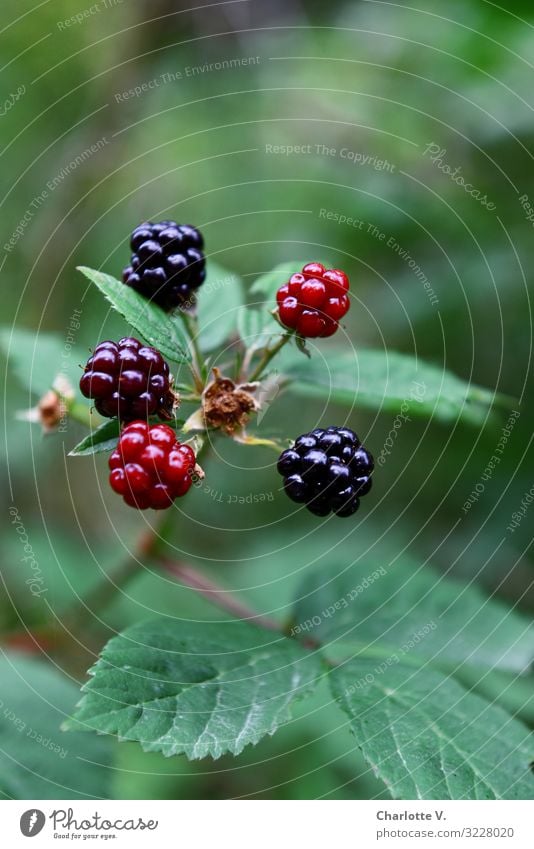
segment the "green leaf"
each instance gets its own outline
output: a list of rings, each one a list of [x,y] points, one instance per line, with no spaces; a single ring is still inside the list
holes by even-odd
[[[167,358],[176,362],[187,362],[189,358],[187,344],[181,326],[159,307],[143,297],[130,287],[123,284],[113,277],[100,271],[85,267],[77,268],[92,282],[97,286],[111,304],[140,335],[151,345],[155,347]]]
[[[85,437],[69,452],[69,456],[84,456],[107,451],[111,451],[116,447],[120,430],[118,419],[112,419],[105,422],[95,429]]]
[[[84,695],[72,720],[67,723],[68,728],[93,730],[118,736],[119,740],[138,740],[145,751],[159,751],[168,756],[185,753],[191,760],[208,756],[217,758],[226,752],[238,755],[247,744],[254,744],[290,718],[290,703],[308,692],[320,670],[316,656],[305,651],[294,642],[243,622],[209,623],[180,622],[161,619],[134,626],[109,642],[95,666],[90,671],[92,678],[83,688]]]
[[[360,648],[409,658],[427,658],[436,665],[449,668],[463,663],[521,673],[529,669],[534,660],[534,627],[528,619],[496,599],[488,598],[475,585],[465,585],[441,576],[428,566],[419,566],[405,558],[386,567],[364,560],[353,566],[314,572],[301,585],[293,616],[295,634],[308,633],[321,642],[338,640]]]
[[[294,337],[296,347],[298,351],[304,355],[307,359],[311,359],[311,354],[306,342],[305,338],[298,335]]]
[[[56,377],[62,374],[70,383],[76,392],[82,372],[80,365],[87,360],[88,353],[72,345],[70,341],[55,334],[36,332],[32,330],[5,327],[0,330],[0,347],[6,355],[11,373],[15,375],[21,384],[40,396],[44,395],[52,386]]]
[[[350,727],[364,756],[387,786],[394,799],[534,799],[534,776],[528,767],[534,756],[534,741],[528,729],[500,708],[469,692],[452,679],[430,669],[416,669],[402,662],[381,668],[377,660],[360,658],[333,669],[330,676],[333,695],[350,719]]]
[[[78,694],[77,687],[50,665],[14,653],[0,657],[0,678],[2,685],[0,700],[0,796],[18,799],[58,799],[108,798],[112,772],[110,768],[113,748],[110,740],[88,740],[84,734],[64,735],[60,728],[61,723],[73,708]]]
[[[491,391],[466,382],[441,368],[404,354],[372,350],[332,351],[322,352],[316,345],[312,346],[313,359],[308,364],[289,349],[281,355],[281,365],[293,379],[290,389],[299,394],[328,399],[332,402],[396,413],[402,412],[411,417],[430,417],[449,423],[460,419],[473,424],[482,424],[487,417],[492,405],[510,406],[514,401]]]
[[[273,322],[273,318],[267,310],[256,309],[244,306],[239,309],[237,316],[237,328],[239,335],[248,351],[254,351],[267,346],[272,337],[279,334],[280,330]]]
[[[212,261],[208,262],[208,273],[205,281],[198,291],[197,300],[197,308],[199,327],[199,343],[202,351],[210,351],[224,343],[236,329],[238,313],[243,303],[243,292],[241,279],[233,272],[228,271]]]
[[[274,298],[279,287],[288,281],[292,274],[300,272],[304,263],[297,260],[295,261],[290,261],[279,264],[270,271],[260,276],[255,280],[250,288],[250,294],[260,296],[266,300],[272,301],[275,307]]]
[[[111,451],[116,447],[120,431],[120,428],[118,419],[112,419],[105,422],[95,429],[85,437],[69,452],[69,456],[86,456],[102,452]],[[184,423],[184,419],[174,419],[164,423],[175,429],[179,429]],[[154,424],[162,422],[158,417],[150,417],[149,422]]]

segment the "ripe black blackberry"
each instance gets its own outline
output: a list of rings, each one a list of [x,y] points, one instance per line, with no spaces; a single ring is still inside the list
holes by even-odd
[[[118,417],[124,422],[136,419],[145,419],[156,414],[163,419],[171,417],[174,395],[170,387],[169,368],[160,352],[132,337],[125,337],[118,342],[106,341],[99,343],[85,366],[83,375],[80,381],[80,388],[83,395],[94,400],[95,408],[104,417]]]
[[[130,260],[130,264],[123,272],[123,282],[131,287],[148,299],[153,301],[168,311],[179,306],[185,308],[192,306],[194,302],[194,293],[205,280],[205,258],[202,251],[204,243],[201,233],[191,225],[180,225],[173,221],[166,220],[157,223],[145,222],[141,224],[133,231],[130,242],[133,253]]]
[[[292,448],[287,449],[280,455],[277,467],[284,480],[284,488],[289,498],[298,503],[304,504],[309,511],[318,516],[327,516],[332,510],[338,517],[348,517],[357,511],[361,497],[370,491],[372,484],[371,476],[374,466],[373,456],[362,446],[357,435],[350,428],[333,426],[325,429],[318,428],[297,438]]]

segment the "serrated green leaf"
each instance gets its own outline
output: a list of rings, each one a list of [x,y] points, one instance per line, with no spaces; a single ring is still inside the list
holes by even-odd
[[[281,365],[293,379],[289,389],[299,394],[328,399],[332,402],[399,414],[401,410],[410,417],[431,417],[443,422],[450,423],[460,419],[471,424],[483,424],[493,405],[512,406],[514,401],[461,379],[441,368],[404,354],[371,350],[356,350],[345,352],[329,352],[323,355],[316,349],[312,349],[312,361],[307,363],[288,349],[281,356]]]
[[[254,351],[267,346],[271,338],[280,333],[280,328],[274,323],[273,318],[267,310],[263,309],[258,309],[242,306],[239,310],[237,316],[237,328],[239,335],[248,351]]]
[[[227,270],[210,260],[208,264],[208,273],[205,281],[198,291],[197,298],[197,307],[199,330],[199,341],[202,351],[210,351],[225,342],[236,329],[238,312],[243,302],[243,293],[242,282],[238,275]]]
[[[254,744],[289,719],[291,702],[309,692],[320,670],[316,656],[305,651],[294,642],[243,622],[199,623],[172,621],[162,619],[134,626],[109,642],[95,666],[90,671],[91,679],[83,688],[83,697],[73,718],[65,726],[69,728],[93,730],[118,736],[119,740],[139,741],[145,751],[159,751],[168,756],[183,753],[189,758],[219,757],[226,752],[238,755],[247,744]]]
[[[97,286],[111,304],[138,333],[151,345],[155,347],[167,358],[178,363],[187,362],[189,358],[187,342],[182,329],[178,321],[173,319],[157,305],[147,300],[130,287],[123,284],[113,277],[100,271],[82,266],[78,268],[87,278]]]
[[[101,452],[112,451],[116,446],[120,431],[119,421],[115,418],[105,422],[96,428],[83,439],[69,452],[69,456],[86,456]],[[177,429],[183,425],[184,419],[174,419],[164,423],[171,427]],[[150,417],[149,422],[154,424],[162,422],[158,417]]]
[[[295,633],[308,633],[323,643],[338,640],[363,650],[381,651],[386,656],[395,654],[428,659],[439,667],[450,668],[462,663],[519,673],[527,672],[534,660],[534,627],[528,619],[496,599],[489,598],[473,584],[467,585],[441,576],[428,566],[420,567],[406,558],[386,567],[364,560],[353,566],[314,572],[306,578],[300,588],[293,616]]]
[[[297,260],[295,261],[290,261],[279,264],[267,273],[261,275],[255,280],[250,288],[250,294],[259,296],[274,303],[275,294],[279,287],[288,281],[292,274],[300,272],[304,263]]]
[[[110,768],[113,747],[110,740],[88,740],[84,734],[66,735],[60,729],[61,723],[72,709],[78,694],[77,687],[57,672],[52,666],[14,653],[0,657],[0,678],[2,685],[0,700],[0,796],[17,799],[58,799],[108,798],[112,772]]]
[[[42,395],[51,388],[56,377],[60,374],[70,382],[74,391],[78,392],[79,379],[82,373],[80,365],[87,360],[87,353],[71,344],[57,334],[43,333],[25,329],[4,327],[0,331],[0,346],[6,355],[11,373],[15,375],[21,384],[37,395]]]
[[[428,668],[417,669],[403,662],[394,662],[382,670],[377,660],[360,658],[331,670],[330,677],[333,695],[350,719],[350,725],[359,747],[377,775],[384,781],[393,797],[400,799],[534,799],[534,776],[528,767],[534,756],[534,739],[528,729],[499,707],[467,691],[454,680]]]

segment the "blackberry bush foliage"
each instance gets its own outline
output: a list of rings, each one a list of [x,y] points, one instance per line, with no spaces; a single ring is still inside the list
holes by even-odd
[[[474,664],[515,678],[533,662],[532,635],[518,611],[503,617],[500,605],[469,586],[463,587],[395,556],[393,567],[361,565],[360,527],[369,517],[361,499],[377,504],[382,490],[367,443],[377,452],[373,435],[356,435],[360,407],[389,416],[433,418],[447,425],[486,423],[491,403],[506,404],[506,400],[406,354],[361,349],[351,343],[351,327],[346,325],[342,343],[332,339],[351,302],[348,273],[316,261],[285,263],[259,276],[250,287],[246,304],[240,279],[204,259],[202,235],[193,227],[165,221],[138,225],[131,237],[132,256],[122,281],[100,271],[81,269],[125,320],[129,335],[118,341],[98,341],[79,378],[81,398],[65,380],[51,375],[45,398],[30,415],[52,431],[65,417],[89,427],[87,435],[70,453],[76,457],[106,452],[111,490],[121,496],[126,509],[163,511],[167,521],[147,534],[112,584],[118,588],[146,562],[221,607],[234,621],[182,622],[169,616],[138,624],[108,641],[84,686],[82,698],[65,727],[76,730],[93,730],[137,742],[148,751],[198,758],[237,754],[286,723],[296,700],[309,696],[319,679],[328,678],[333,700],[346,714],[359,748],[392,795],[399,798],[524,798],[532,793],[532,746],[523,724],[454,679],[450,671]],[[186,510],[187,495],[218,459],[207,457],[207,448],[219,437],[271,453],[273,488],[279,483],[278,507],[298,541],[294,510],[284,496],[301,506],[306,536],[341,517],[354,527],[351,563],[318,566],[305,577],[288,622],[273,619],[247,607],[190,565],[176,561],[176,548],[169,545],[170,521]],[[281,434],[275,411],[288,391],[336,407],[339,418],[323,410],[326,424],[312,418],[313,405],[303,406],[304,433]],[[66,614],[70,632],[78,637],[90,604]],[[274,377],[277,391],[266,434],[262,414],[271,403]],[[346,653],[341,663],[331,662],[329,645]],[[378,658],[394,656],[397,662],[377,671]],[[209,498],[205,515],[211,520],[218,504]],[[461,740],[443,755],[443,741]],[[225,280],[225,308],[221,310],[220,283]],[[218,350],[224,351],[220,367],[213,366]],[[409,660],[397,648],[409,645]]]

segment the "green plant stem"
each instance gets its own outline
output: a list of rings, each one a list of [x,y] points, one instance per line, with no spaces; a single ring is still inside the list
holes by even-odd
[[[218,607],[236,618],[252,622],[270,630],[281,632],[282,626],[276,621],[256,612],[234,597],[231,592],[217,585],[196,569],[186,564],[174,561],[164,556],[159,556],[156,562],[168,574],[185,586],[196,591],[200,595]]]
[[[67,414],[70,419],[90,429],[96,429],[104,420],[99,416],[92,413],[90,408],[84,404],[74,401],[70,401],[60,396],[61,401],[66,405]]]
[[[180,315],[190,342],[193,358],[193,364],[192,373],[197,391],[202,392],[206,378],[206,372],[202,353],[200,349],[198,340],[199,338],[198,323],[195,316],[185,310],[181,310]]]
[[[264,353],[256,367],[248,377],[247,379],[251,382],[259,380],[267,366],[271,361],[293,336],[293,332],[291,331],[283,335],[273,347],[265,349]]]
[[[283,625],[275,620],[258,613],[235,597],[230,591],[216,584],[201,572],[189,565],[172,559],[164,553],[175,521],[175,512],[171,508],[163,514],[159,523],[143,534],[138,542],[135,553],[124,561],[115,572],[108,576],[58,622],[62,627],[62,634],[55,628],[46,628],[33,633],[29,632],[7,635],[6,642],[23,640],[30,649],[33,644],[37,652],[50,640],[57,648],[67,640],[80,641],[85,637],[85,630],[95,622],[95,615],[107,608],[130,581],[140,574],[140,568],[146,560],[150,560],[165,573],[183,585],[193,590],[220,609],[236,618],[255,623],[261,627],[281,634],[285,632]]]

